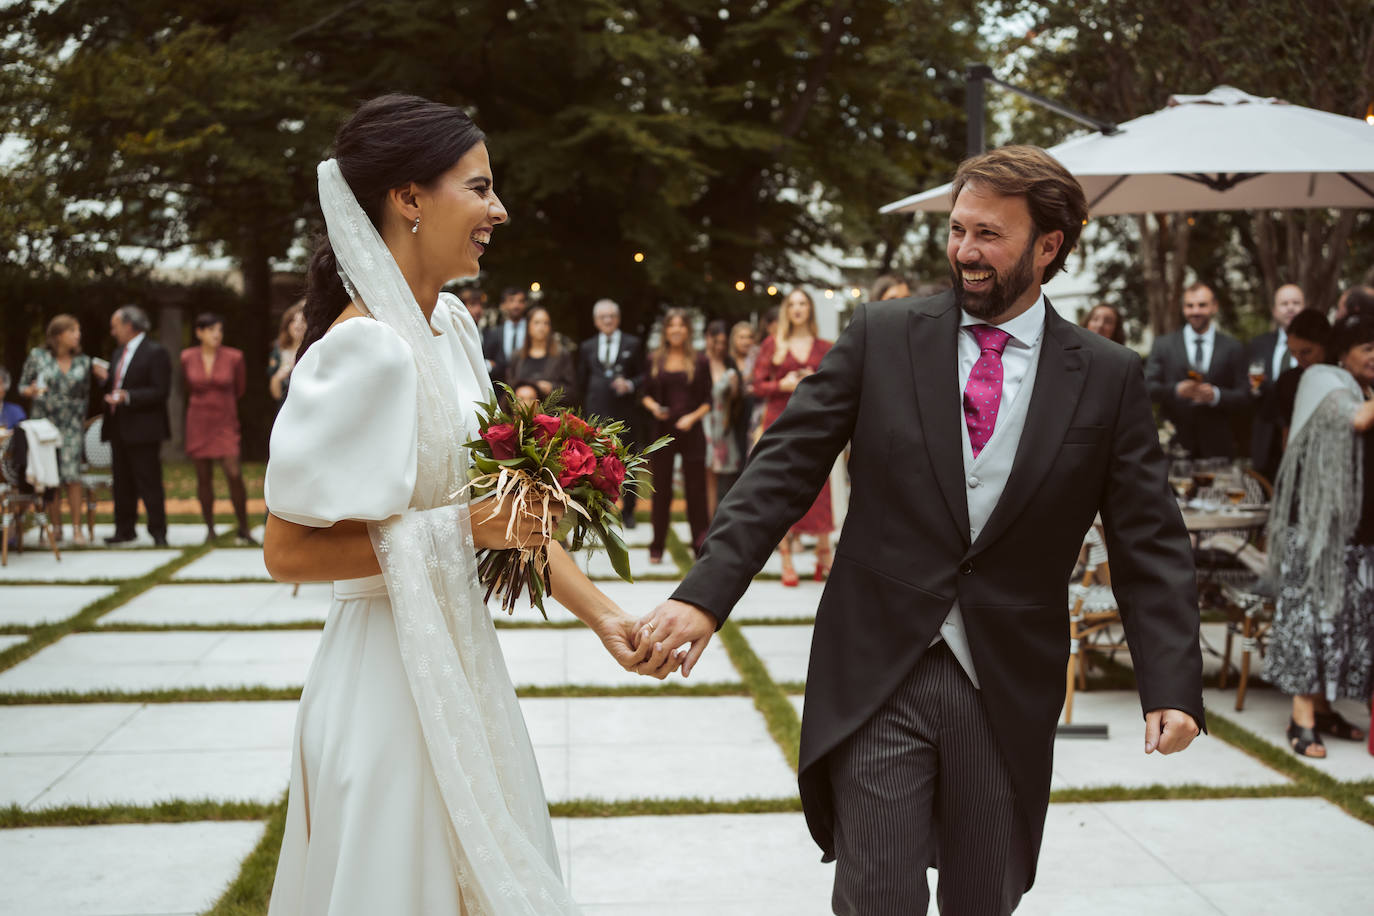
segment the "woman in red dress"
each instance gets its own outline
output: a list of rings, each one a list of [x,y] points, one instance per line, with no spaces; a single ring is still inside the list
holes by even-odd
[[[764,339],[754,366],[752,389],[754,396],[764,401],[763,429],[767,429],[782,413],[800,381],[817,370],[831,343],[819,338],[813,300],[799,287],[788,294],[779,313],[776,333]],[[827,480],[810,510],[784,537],[778,548],[782,559],[782,582],[786,587],[800,584],[792,560],[793,551],[800,543],[799,535],[805,533],[817,536],[815,581],[824,581],[831,565],[830,535],[834,528],[830,488]]]
[[[213,471],[214,461],[219,462],[229,485],[230,494],[238,524],[239,544],[252,543],[247,517],[246,492],[240,465],[240,430],[236,401],[244,395],[246,384],[244,356],[239,349],[223,346],[223,317],[206,312],[196,318],[194,328],[199,344],[183,351],[180,356],[187,397],[185,433],[185,452],[194,462],[197,478],[197,493],[207,530],[207,542],[215,537]]]

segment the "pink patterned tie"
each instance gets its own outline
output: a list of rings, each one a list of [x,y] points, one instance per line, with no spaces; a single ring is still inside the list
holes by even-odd
[[[963,398],[965,416],[973,457],[977,457],[990,439],[993,433],[1002,396],[1003,378],[1002,353],[1010,336],[1006,331],[987,325],[974,325],[967,328],[979,346],[981,353],[971,370]]]

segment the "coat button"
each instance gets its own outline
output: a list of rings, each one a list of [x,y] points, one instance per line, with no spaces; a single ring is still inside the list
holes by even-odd
[[[979,486],[981,482],[977,476],[968,476],[967,483],[970,488],[975,488]]]
[[[973,566],[971,562],[965,561],[959,568],[959,572],[963,575],[971,575],[973,572]]]

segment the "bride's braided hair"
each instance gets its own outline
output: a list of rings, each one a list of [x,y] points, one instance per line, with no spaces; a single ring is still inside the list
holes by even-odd
[[[411,183],[429,185],[451,168],[471,149],[486,138],[463,110],[412,95],[390,94],[365,102],[337,132],[334,147],[339,167],[356,200],[374,226],[381,230],[383,207],[388,191]],[[327,237],[321,237],[309,263],[304,311],[307,327],[296,359],[304,355],[309,346],[320,339],[351,301],[339,278],[334,253]]]

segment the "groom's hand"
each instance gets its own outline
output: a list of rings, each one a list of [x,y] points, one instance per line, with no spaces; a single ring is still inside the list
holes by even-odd
[[[1150,754],[1156,750],[1165,755],[1184,750],[1199,733],[1200,729],[1191,715],[1177,709],[1156,709],[1146,713],[1145,753]]]
[[[681,664],[682,676],[688,677],[716,630],[716,619],[704,610],[685,602],[669,599],[639,621],[640,639],[652,642],[652,651],[647,660],[637,666],[638,673],[663,679]]]

